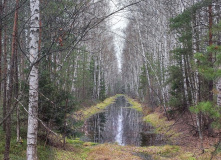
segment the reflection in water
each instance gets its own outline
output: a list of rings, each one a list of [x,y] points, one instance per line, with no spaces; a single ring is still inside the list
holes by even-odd
[[[122,135],[123,137],[123,113],[122,115],[123,111],[122,107],[121,106],[120,112],[118,116],[118,120],[117,125],[118,123],[117,131],[116,140],[115,140],[118,144],[123,145],[124,145]]]
[[[92,116],[85,122],[84,131],[87,141],[92,141],[98,143],[103,143],[108,142],[112,143],[116,142],[121,145],[130,145],[141,146],[153,145],[163,143],[157,140],[162,140],[162,136],[154,134],[153,127],[148,124],[142,123],[142,114],[133,109],[129,108],[130,104],[126,100],[124,96],[121,96],[117,98],[115,103],[109,106],[102,112]]]

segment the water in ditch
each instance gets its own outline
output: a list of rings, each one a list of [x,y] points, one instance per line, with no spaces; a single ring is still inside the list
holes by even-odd
[[[142,121],[142,117],[143,117],[141,113],[129,107],[132,106],[128,102],[124,96],[119,96],[114,103],[110,105],[102,112],[94,115],[87,120],[84,125],[84,140],[99,143],[118,143],[119,145],[148,146],[156,145],[160,145],[164,143],[162,140],[162,136],[154,133],[154,128],[149,124]]]

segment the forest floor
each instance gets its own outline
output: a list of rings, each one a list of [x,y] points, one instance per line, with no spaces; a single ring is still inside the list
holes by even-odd
[[[215,137],[207,137],[208,133],[204,133],[203,141],[204,153],[202,153],[200,140],[195,128],[193,127],[197,125],[192,123],[195,122],[196,122],[194,115],[193,115],[190,113],[185,113],[178,118],[174,118],[177,120],[173,123],[172,127],[176,133],[182,133],[175,139],[174,144],[175,144],[179,146],[186,152],[191,152],[195,158],[201,160],[201,159],[210,160],[212,156],[213,158],[211,159],[214,159],[221,160],[221,146],[219,145],[220,146],[216,148],[217,145],[219,141],[218,135]]]
[[[185,153],[190,156],[186,159],[206,160],[210,160],[213,154],[213,160],[221,160],[221,148],[218,148],[215,153],[215,147],[218,142],[218,138],[216,138],[204,136],[203,146],[204,148],[204,152],[203,154],[200,145],[200,140],[194,128],[193,130],[192,118],[194,121],[194,117],[189,113],[186,113],[169,121],[167,119],[162,112],[164,112],[160,109],[156,109],[155,112],[148,114],[144,119],[146,118],[148,122],[152,123],[155,127],[157,132],[158,132],[164,135],[169,138],[169,143],[172,143],[172,145],[178,146],[182,152],[183,153]],[[176,159],[183,159],[183,158],[179,156],[175,158]],[[168,159],[174,159],[173,157],[172,157]]]
[[[26,151],[27,143],[26,139],[22,139],[22,141],[21,143],[17,143],[16,139],[16,135],[14,134],[12,134],[11,140],[10,155],[10,160],[26,160]],[[44,142],[45,141],[39,140],[38,143],[38,154],[39,160],[53,160],[54,158],[54,153],[51,151],[53,151],[51,147],[46,145],[45,147]],[[5,143],[5,134],[2,129],[2,126],[0,129],[0,160],[2,160],[4,159]],[[21,137],[26,137],[26,128],[23,128],[22,126],[21,133]],[[16,133],[16,128],[12,128],[13,133]]]
[[[117,144],[98,144],[90,142],[84,142],[79,139],[67,139],[66,141],[65,150],[63,147],[61,141],[59,141],[57,137],[49,136],[48,143],[49,144],[45,145],[45,140],[43,135],[39,134],[39,139],[38,152],[39,160],[146,160],[150,159],[159,160],[211,160],[211,155],[215,149],[215,145],[219,139],[213,138],[209,138],[205,137],[204,140],[205,153],[202,154],[200,148],[200,143],[199,139],[195,134],[192,129],[191,123],[191,119],[190,114],[186,114],[181,116],[176,120],[172,120],[168,121],[162,112],[163,111],[159,108],[152,112],[144,107],[139,103],[127,97],[128,101],[133,105],[132,107],[137,110],[144,113],[144,117],[143,120],[147,122],[152,124],[155,128],[155,133],[164,135],[164,139],[168,142],[164,145],[160,146],[136,147],[137,146],[121,146]],[[10,154],[11,160],[25,160],[26,150],[26,140],[21,144],[16,144],[16,135],[12,135],[11,151]],[[0,159],[3,159],[4,149],[4,133],[0,128]],[[100,108],[107,104],[112,103],[114,97],[107,99],[102,103],[90,109],[91,113],[95,113],[97,107]],[[219,149],[214,156],[213,159],[221,160],[221,149]],[[25,129],[22,132],[24,137],[26,136]],[[186,123],[186,120],[189,120],[189,124]],[[59,143],[54,143],[57,141]],[[88,116],[88,112],[86,115]]]

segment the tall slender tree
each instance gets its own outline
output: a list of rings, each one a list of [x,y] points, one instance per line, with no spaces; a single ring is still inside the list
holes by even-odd
[[[4,158],[5,160],[9,160],[10,159],[9,156],[10,147],[11,137],[11,107],[13,103],[14,100],[13,99],[14,80],[14,76],[15,64],[14,66],[15,61],[15,57],[17,45],[17,41],[18,23],[18,10],[19,0],[16,0],[15,12],[14,19],[13,31],[12,36],[12,49],[10,63],[10,69],[9,80],[9,84],[7,104],[7,108],[6,112],[8,116],[6,122],[6,138],[5,149]]]
[[[29,54],[30,65],[31,69],[29,77],[29,98],[28,121],[27,142],[27,160],[36,160],[38,159],[37,154],[37,143],[38,123],[38,80],[39,82],[38,76],[39,78],[38,67],[39,47],[39,36],[40,26],[39,28],[40,20],[40,10],[39,5],[40,7],[40,1],[38,0],[30,0],[30,9],[31,13],[30,22],[30,37],[29,48],[30,56]]]
[[[3,87],[3,117],[6,117],[6,112],[7,96],[7,65],[8,67],[7,60],[7,31],[6,26],[5,24],[4,31],[4,59],[3,57],[4,61],[4,72]],[[3,122],[3,130],[6,131],[6,122]],[[6,0],[4,2],[4,13],[5,11],[7,6],[6,1]]]

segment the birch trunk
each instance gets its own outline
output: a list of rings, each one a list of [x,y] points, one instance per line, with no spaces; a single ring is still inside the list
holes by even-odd
[[[96,79],[97,75],[96,77],[97,73],[97,61],[95,57],[94,60],[95,58],[94,63],[94,77],[92,78],[94,78],[93,82],[94,80],[93,89],[93,98],[96,99],[97,97],[97,93],[96,95],[97,91],[97,80]]]
[[[7,30],[5,25],[4,32],[4,73],[3,88],[3,117],[7,116],[6,115],[6,110],[7,94],[7,77],[6,79],[7,75],[7,50],[6,52],[7,48]],[[3,126],[3,130],[6,131],[6,124],[4,121]],[[4,11],[5,13],[6,5],[6,1],[4,1]]]
[[[99,52],[98,63],[98,77],[97,90],[97,99],[100,99],[100,91],[101,77],[101,51]]]
[[[38,58],[39,48],[39,17],[40,19],[39,10],[39,0],[30,0],[30,9],[31,13],[30,22],[30,40],[29,44],[30,52],[30,61],[32,66],[29,78],[29,109],[28,122],[27,143],[27,160],[37,160],[37,139],[38,119],[37,120],[38,112],[38,63],[36,63],[36,62]]]
[[[77,73],[78,59],[78,55],[77,55],[74,61],[73,68],[74,72],[73,70],[73,77],[72,86],[72,90],[75,94],[76,91],[76,89],[75,82],[77,77]]]

